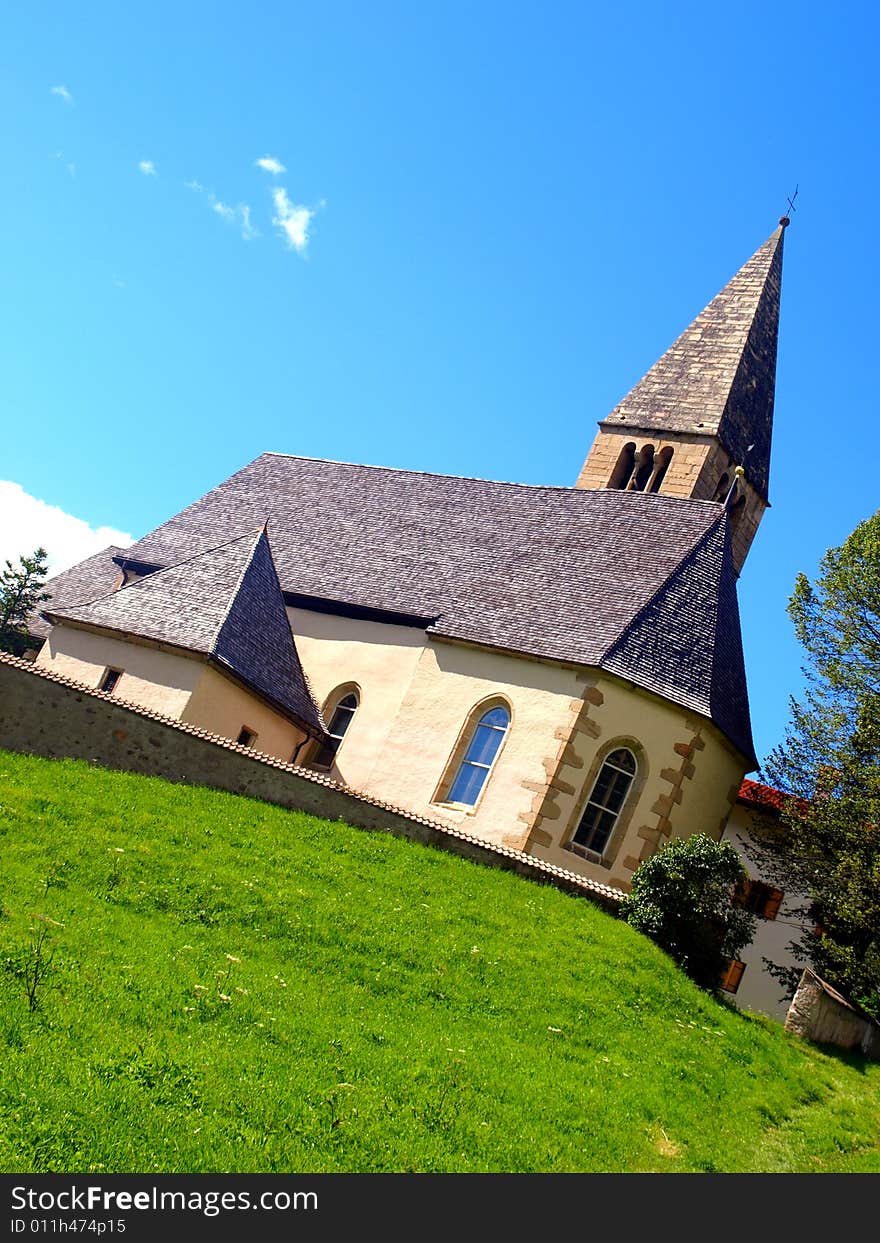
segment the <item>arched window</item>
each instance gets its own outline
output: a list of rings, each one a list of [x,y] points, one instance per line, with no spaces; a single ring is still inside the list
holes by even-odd
[[[619,489],[625,489],[632,474],[635,463],[635,454],[636,446],[634,442],[629,442],[623,446],[608,485],[608,488]]]
[[[637,771],[636,758],[627,748],[619,748],[607,756],[593,786],[572,841],[585,852],[601,856],[607,845],[621,812]]]
[[[729,474],[725,472],[721,476],[712,499],[717,502],[724,502],[728,493],[730,485],[730,481]]]
[[[443,801],[473,807],[478,800],[500,749],[510,723],[510,714],[504,706],[499,705],[492,708],[482,714],[474,727],[463,756]]]
[[[311,759],[311,765],[317,768],[330,769],[359,705],[359,697],[354,689],[343,695],[337,702],[329,721],[328,727],[329,741],[318,746]]]
[[[655,467],[654,474],[649,486],[649,492],[654,493],[659,492],[660,487],[667,472],[674,453],[674,449],[667,446],[660,451],[655,460]]]
[[[654,447],[651,443],[641,449],[637,459],[635,471],[629,482],[627,490],[643,491],[654,470]]]

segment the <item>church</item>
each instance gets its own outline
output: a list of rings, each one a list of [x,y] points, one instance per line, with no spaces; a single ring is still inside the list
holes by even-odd
[[[783,246],[787,217],[608,417],[603,419],[573,487],[527,485],[265,453],[127,549],[109,548],[49,582],[50,598],[32,624],[38,666],[127,702],[199,728],[422,816],[625,890],[636,868],[668,839],[702,832],[721,837],[745,773],[755,768],[736,585],[768,500]]]

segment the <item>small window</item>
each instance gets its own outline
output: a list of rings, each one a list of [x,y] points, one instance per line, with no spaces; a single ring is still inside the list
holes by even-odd
[[[329,742],[319,745],[312,758],[311,763],[315,768],[330,769],[359,705],[358,694],[353,691],[346,694],[336,705],[328,726]]]
[[[257,733],[248,728],[243,726],[236,740],[239,745],[249,748],[256,742]]]
[[[636,759],[628,749],[620,748],[610,753],[605,760],[595,782],[579,824],[570,843],[578,852],[601,856],[605,849],[617,822],[637,771]]]
[[[737,892],[736,897],[737,904],[754,914],[767,920],[775,920],[781,906],[784,896],[784,892],[760,881],[754,880],[747,880]]]
[[[739,960],[733,959],[729,964],[725,972],[722,977],[721,984],[722,990],[732,994],[736,993],[746,968],[746,964]]]
[[[475,806],[496,759],[510,723],[510,717],[506,707],[498,706],[487,711],[479,718],[461,762],[444,801],[470,807]]]
[[[113,694],[122,675],[122,670],[108,668],[103,677],[99,689],[108,694]]]

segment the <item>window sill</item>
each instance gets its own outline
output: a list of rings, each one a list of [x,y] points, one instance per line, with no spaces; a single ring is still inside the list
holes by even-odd
[[[610,870],[612,866],[612,860],[606,860],[599,852],[592,851],[573,842],[569,841],[563,845],[562,849],[569,852],[586,861],[601,867],[606,870]]]

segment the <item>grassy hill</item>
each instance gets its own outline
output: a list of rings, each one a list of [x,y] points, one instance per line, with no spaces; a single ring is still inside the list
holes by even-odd
[[[698,992],[651,943],[583,900],[412,843],[289,812],[242,798],[78,764],[0,754],[0,1060],[0,1169],[7,1171],[748,1170],[879,1171],[880,1066],[819,1052]],[[34,928],[55,956],[31,1013],[22,980],[34,958]]]

